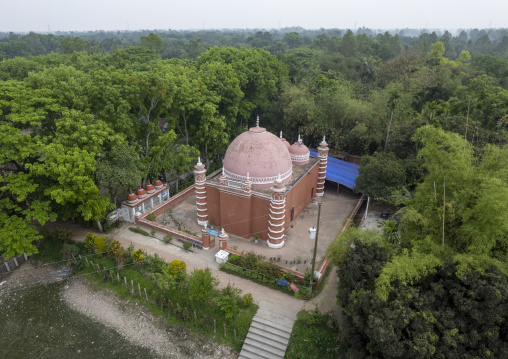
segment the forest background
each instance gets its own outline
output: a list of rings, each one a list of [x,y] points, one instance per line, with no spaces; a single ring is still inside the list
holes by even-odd
[[[396,34],[363,28],[356,30],[307,30],[298,28],[268,31],[181,31],[96,32],[59,34],[0,34],[0,201],[0,253],[4,258],[37,251],[33,243],[41,237],[36,226],[58,219],[105,225],[105,216],[125,192],[156,178],[164,171],[174,178],[190,170],[199,155],[209,167],[218,166],[228,143],[261,116],[261,125],[293,142],[300,134],[307,145],[315,148],[324,134],[334,153],[364,156],[356,186],[373,198],[403,207],[396,221],[387,221],[382,234],[352,231],[340,238],[329,252],[340,269],[339,302],[346,316],[341,330],[342,349],[350,357],[382,357],[479,356],[508,357],[507,293],[508,204],[508,29],[462,30],[455,36],[448,32],[419,32],[407,29]]]

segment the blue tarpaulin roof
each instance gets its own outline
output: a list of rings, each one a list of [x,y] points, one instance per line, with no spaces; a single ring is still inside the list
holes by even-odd
[[[351,189],[355,188],[355,181],[358,176],[360,166],[344,161],[332,157],[328,157],[325,179],[334,182],[339,183]],[[311,150],[310,155],[317,158],[317,153]]]

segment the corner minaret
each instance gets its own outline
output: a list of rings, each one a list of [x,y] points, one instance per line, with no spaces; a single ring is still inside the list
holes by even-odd
[[[279,175],[279,177],[275,180],[273,185],[270,189],[271,194],[271,198],[269,210],[268,231],[268,239],[267,243],[270,248],[280,248],[284,246],[284,234],[286,195],[286,188]]]
[[[205,166],[201,162],[199,157],[198,162],[194,167],[195,189],[197,212],[198,219],[197,220],[199,225],[208,225],[208,220],[205,183],[206,179],[206,170]]]
[[[319,166],[318,179],[316,191],[316,196],[323,196],[324,192],[325,177],[326,175],[327,159],[329,150],[328,145],[325,140],[325,136],[323,136],[323,140],[319,145],[318,150]]]

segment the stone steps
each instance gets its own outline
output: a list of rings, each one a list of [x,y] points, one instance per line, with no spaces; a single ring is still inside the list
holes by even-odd
[[[264,311],[260,308],[257,313],[252,322],[248,333],[240,354],[239,359],[283,359],[287,348],[294,321],[288,318],[283,318],[283,321],[276,318],[277,322],[270,320],[271,315],[269,311]],[[279,315],[275,316],[273,317],[281,317]]]

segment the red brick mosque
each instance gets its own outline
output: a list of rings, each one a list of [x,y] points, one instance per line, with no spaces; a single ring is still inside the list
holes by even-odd
[[[259,117],[256,125],[234,139],[226,151],[222,170],[207,176],[205,167],[200,161],[195,165],[194,174],[196,183],[195,187],[198,221],[200,225],[213,225],[224,229],[227,233],[246,238],[258,235],[261,239],[266,240],[270,248],[281,248],[284,244],[284,234],[292,223],[315,197],[323,195],[328,153],[329,149],[324,137],[318,148],[318,158],[311,157],[308,149],[300,138],[291,146],[282,136],[278,137],[259,126]]]

